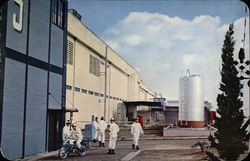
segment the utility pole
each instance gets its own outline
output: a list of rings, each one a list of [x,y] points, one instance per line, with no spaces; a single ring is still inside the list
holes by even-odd
[[[238,59],[240,60],[234,62],[234,64],[239,67],[237,67],[239,72],[240,72],[240,77],[239,77],[241,84],[241,96],[243,101],[243,89],[248,87],[244,87],[244,80],[247,80],[248,78],[248,83],[249,93],[250,91],[250,58],[250,51],[248,51],[249,56],[248,60],[245,61],[245,49],[246,33],[247,11],[247,6],[245,6],[245,13],[244,28],[244,32],[242,42],[243,43],[242,46],[244,47],[240,48],[240,50],[238,55]],[[249,138],[248,151],[249,153],[250,151],[250,140]],[[248,119],[250,119],[250,110],[249,108],[248,115]],[[250,26],[250,23],[249,19],[248,17],[248,22]],[[249,129],[250,131],[250,127],[249,125]],[[248,38],[249,40],[249,37]]]

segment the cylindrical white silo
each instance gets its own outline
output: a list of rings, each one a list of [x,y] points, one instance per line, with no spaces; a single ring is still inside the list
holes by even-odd
[[[180,126],[197,128],[205,126],[204,125],[204,95],[202,79],[199,75],[191,75],[189,76],[185,76],[180,78],[179,83],[179,93],[180,98],[179,115],[179,124]]]

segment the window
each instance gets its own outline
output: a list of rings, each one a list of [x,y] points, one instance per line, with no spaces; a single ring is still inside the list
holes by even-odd
[[[72,88],[72,86],[66,85],[66,89],[71,90]]]
[[[99,77],[100,75],[100,60],[99,60],[95,57],[91,55],[90,56],[89,71],[90,73],[94,75]]]
[[[63,28],[63,19],[64,3],[63,4],[62,0],[53,0],[52,3],[53,3],[52,6],[53,4],[53,9],[52,22],[56,25],[61,28]]]
[[[82,94],[83,93],[87,93],[87,90],[83,89],[81,89]]]
[[[68,64],[73,65],[73,42],[72,42],[68,40],[67,41],[67,62]]]
[[[103,61],[99,62],[103,65],[105,65],[105,63]]]
[[[94,93],[95,96],[99,96],[99,93],[95,92]]]
[[[88,91],[88,94],[93,95],[93,91]]]
[[[80,92],[80,88],[75,87],[75,91]]]
[[[100,97],[104,97],[104,94],[100,94]]]

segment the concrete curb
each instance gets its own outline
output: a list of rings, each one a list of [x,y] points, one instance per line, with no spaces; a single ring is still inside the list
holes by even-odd
[[[41,153],[34,155],[26,157],[23,159],[17,159],[14,161],[36,161],[45,157],[48,157],[53,156],[58,154],[58,150],[56,151],[49,152]]]
[[[140,138],[140,140],[181,140],[196,139],[208,139],[208,136],[197,136],[189,137],[191,136],[187,137],[183,136],[184,137],[163,137],[147,138]],[[116,140],[121,141],[133,141],[133,138],[119,138]]]

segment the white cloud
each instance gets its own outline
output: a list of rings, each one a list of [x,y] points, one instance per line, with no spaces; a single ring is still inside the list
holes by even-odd
[[[121,41],[125,43],[129,46],[135,46],[141,43],[142,42],[142,38],[141,40],[140,36],[136,35],[126,35],[126,36],[121,38]]]
[[[216,106],[216,100],[220,79],[219,69],[221,68],[221,50],[228,25],[222,25],[219,17],[212,17],[208,15],[203,15],[195,17],[193,20],[188,20],[177,17],[169,17],[169,16],[157,13],[139,12],[131,12],[127,17],[122,20],[115,26],[105,32],[103,37],[109,45],[113,48],[127,61],[133,66],[136,66],[140,71],[143,82],[152,90],[166,94],[166,99],[178,99],[178,82],[181,72],[185,73],[186,69],[190,69],[191,74],[199,74],[203,77],[205,84],[205,98]],[[243,33],[243,25],[244,19],[239,19],[235,21],[235,37],[236,41],[235,50],[237,53],[241,45],[240,40],[242,39]],[[245,43],[249,45],[249,41]],[[248,47],[246,50],[249,51]]]

